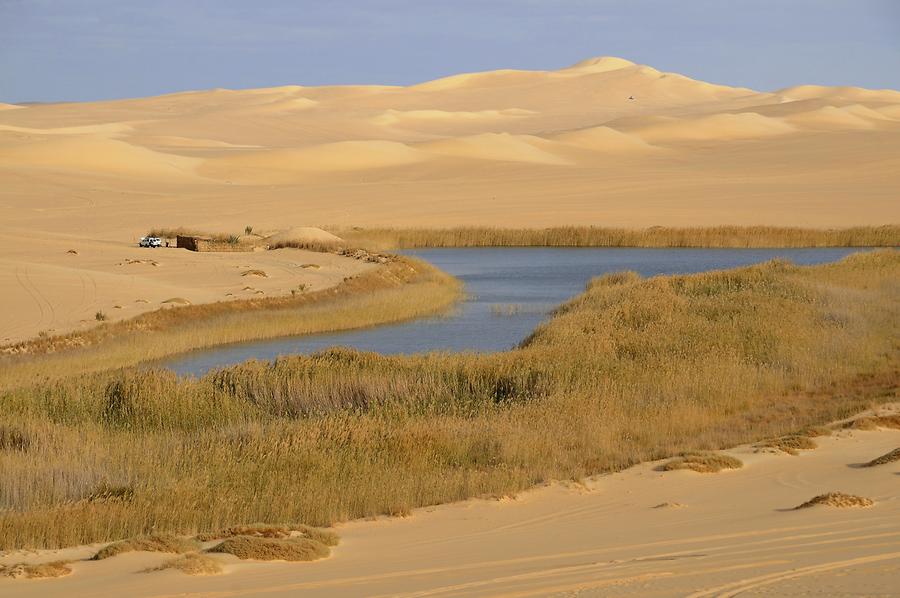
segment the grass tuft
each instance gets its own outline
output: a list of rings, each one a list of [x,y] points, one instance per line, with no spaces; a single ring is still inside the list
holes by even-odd
[[[685,452],[678,457],[667,462],[659,467],[661,471],[669,471],[687,469],[702,473],[715,473],[727,469],[736,469],[740,468],[744,465],[739,459],[726,455],[709,452]]]
[[[202,542],[239,536],[263,538],[278,538],[301,537],[317,541],[327,546],[337,546],[340,537],[335,533],[329,530],[298,524],[285,525],[253,524],[247,525],[235,526],[211,533],[199,534],[196,539]]]
[[[25,452],[30,448],[32,443],[29,435],[20,428],[9,425],[4,425],[0,424],[0,451],[21,452]]]
[[[763,441],[754,445],[758,448],[771,448],[794,456],[798,455],[800,450],[813,450],[818,446],[812,439],[807,436],[801,435],[789,435]]]
[[[172,569],[177,570],[189,575],[215,575],[223,573],[223,568],[220,562],[214,558],[206,554],[198,553],[189,553],[169,560],[157,566],[146,569],[143,572],[147,573]]]
[[[324,558],[330,555],[329,547],[320,542],[306,538],[272,538],[248,536],[238,536],[227,539],[209,550],[211,552],[231,554],[245,560],[258,560],[311,561]]]
[[[900,461],[900,448],[897,448],[865,464],[864,463],[864,467],[872,467]]]
[[[851,495],[839,492],[831,492],[825,494],[819,495],[809,500],[794,508],[794,510],[809,508],[820,505],[840,508],[863,507],[870,507],[875,504],[871,499],[854,495]]]
[[[194,540],[170,535],[152,535],[132,538],[113,543],[101,549],[93,556],[91,560],[101,560],[119,555],[127,552],[138,551],[172,553],[185,553],[199,550],[199,543]]]
[[[72,572],[69,561],[54,561],[54,562],[35,564],[28,564],[22,563],[4,566],[0,565],[0,577],[34,579],[62,577],[68,575]]]

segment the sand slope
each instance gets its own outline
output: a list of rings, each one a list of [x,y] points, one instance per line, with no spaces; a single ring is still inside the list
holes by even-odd
[[[689,471],[658,472],[654,462],[586,481],[583,485],[553,485],[524,493],[515,499],[481,500],[418,510],[410,518],[355,522],[337,527],[342,539],[331,558],[313,563],[255,563],[224,559],[225,575],[195,578],[175,572],[141,574],[136,572],[168,558],[143,552],[97,562],[76,562],[71,577],[47,581],[0,581],[0,595],[35,596],[295,596],[564,596],[676,596],[893,595],[900,575],[900,465],[857,466],[900,446],[900,432],[894,430],[838,432],[834,437],[816,439],[820,448],[797,455],[758,453],[749,445],[726,452],[745,461],[742,469],[705,475]],[[793,508],[816,495],[831,491],[858,494],[876,501],[871,508]],[[85,547],[63,551],[0,557],[0,562],[39,561],[89,557],[97,548]]]
[[[165,301],[176,298],[195,304],[272,296],[288,295],[302,284],[312,291],[336,285],[346,277],[355,275],[375,266],[360,261],[329,254],[289,249],[244,253],[197,253],[175,248],[145,249],[133,244],[121,244],[98,240],[58,237],[34,241],[25,234],[0,234],[0,245],[6,249],[0,260],[0,285],[3,289],[3,308],[0,312],[0,346],[35,337],[40,333],[59,334],[98,325],[95,314],[102,311],[111,322],[168,306]],[[286,234],[286,239],[313,238],[309,230],[293,229]],[[263,271],[267,276],[243,276],[247,271]],[[317,264],[320,268],[303,268],[303,264]],[[317,240],[328,238],[324,232]]]
[[[3,225],[56,232],[66,227],[84,228],[70,213],[58,220],[59,193],[89,198],[105,210],[91,225],[94,234],[115,235],[122,224],[131,230],[159,223],[203,227],[212,212],[228,227],[279,226],[281,219],[323,225],[417,225],[494,224],[531,226],[585,223],[622,226],[736,224],[836,226],[898,222],[900,209],[892,198],[900,187],[900,91],[804,85],[767,93],[695,80],[616,57],[596,57],[555,71],[504,70],[453,75],[413,86],[286,86],[244,90],[213,89],[105,102],[6,106],[0,113],[0,194]],[[177,212],[155,198],[179,197]]]

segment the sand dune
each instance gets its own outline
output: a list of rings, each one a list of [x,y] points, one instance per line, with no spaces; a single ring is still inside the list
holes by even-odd
[[[207,162],[200,171],[209,176],[229,176],[234,180],[266,182],[292,180],[301,173],[362,170],[404,165],[425,160],[427,156],[411,147],[398,142],[372,140],[368,141],[346,141],[295,149],[284,149],[262,150],[234,155]]]
[[[564,68],[559,71],[562,73],[576,75],[591,73],[602,73],[625,68],[636,66],[632,61],[618,57],[594,57],[579,62],[569,67]]]
[[[425,151],[438,155],[480,160],[489,160],[562,165],[570,162],[552,152],[554,143],[535,136],[485,133],[478,135],[442,140],[420,144],[418,147]]]
[[[50,168],[73,171],[134,176],[138,177],[155,176],[192,176],[197,163],[195,159],[157,152],[121,141],[99,137],[68,137],[21,144],[13,148],[0,148],[0,162],[22,168]]]
[[[43,562],[72,558],[72,576],[39,581],[0,580],[0,588],[24,598],[56,594],[71,596],[235,596],[240,595],[303,596],[541,596],[554,595],[639,596],[830,595],[891,595],[900,576],[900,505],[896,472],[890,465],[864,468],[854,466],[896,448],[900,431],[882,429],[877,431],[843,431],[818,440],[820,447],[799,456],[757,452],[749,445],[725,451],[744,462],[743,468],[705,475],[688,470],[661,472],[653,462],[575,484],[551,484],[512,498],[477,500],[416,510],[410,517],[348,523],[337,527],[341,540],[330,558],[308,563],[261,563],[214,555],[224,568],[224,575],[194,577],[177,572],[138,573],[170,559],[171,555],[135,552],[100,561],[85,561],[99,546],[2,556],[0,563]],[[872,498],[869,508],[843,508],[825,505],[796,510],[795,505],[832,491]]]
[[[0,235],[24,235],[36,256],[44,245],[55,247],[42,264],[71,268],[71,257],[54,245],[56,237],[109,242],[110,264],[118,260],[117,252],[154,225],[238,233],[251,223],[257,230],[281,230],[287,221],[310,226],[430,226],[481,225],[539,227],[574,224],[633,227],[731,224],[832,227],[900,222],[900,91],[801,86],[768,93],[700,81],[614,57],[596,57],[556,70],[506,70],[458,75],[407,87],[379,85],[285,86],[244,90],[214,89],[111,101],[0,106]],[[52,285],[58,270],[33,269],[35,285]],[[39,311],[21,302],[30,332],[39,330]],[[76,309],[77,299],[56,293],[54,310]],[[4,261],[0,275],[15,281],[14,265]],[[112,302],[116,285],[109,284],[101,293]]]
[[[640,127],[630,131],[649,142],[707,141],[716,140],[756,139],[787,134],[795,131],[794,127],[780,120],[749,112],[734,114],[719,114],[693,119],[667,119],[648,126]]]
[[[532,115],[534,111],[512,108],[499,110],[463,111],[429,110],[413,110],[403,111],[390,109],[371,119],[375,124],[388,126],[399,125],[414,126],[430,122],[451,123],[489,121],[511,118],[517,118]]]
[[[887,89],[875,90],[847,86],[831,87],[812,85],[801,85],[780,90],[775,93],[792,100],[799,100],[817,98],[844,99],[859,101],[873,101],[900,102],[900,91]]]
[[[817,130],[831,130],[844,128],[855,129],[869,129],[877,127],[881,121],[889,120],[886,116],[878,111],[859,104],[854,104],[845,106],[827,106],[814,110],[791,115],[785,118],[790,122],[800,127]]]
[[[630,135],[605,126],[599,126],[556,134],[552,139],[564,144],[590,150],[612,153],[621,152],[626,153],[652,151],[656,148],[635,135]]]

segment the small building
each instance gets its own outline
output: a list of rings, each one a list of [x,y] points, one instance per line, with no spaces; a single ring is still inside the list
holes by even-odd
[[[198,236],[194,235],[177,235],[176,240],[176,247],[198,252],[241,252],[252,251],[252,247],[244,244],[236,240],[233,242],[229,239],[219,239],[211,237]]]

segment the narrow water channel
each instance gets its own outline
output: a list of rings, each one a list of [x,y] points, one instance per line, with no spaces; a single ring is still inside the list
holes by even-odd
[[[780,257],[798,264],[812,264],[836,261],[857,250],[840,248],[810,249],[645,249],[623,248],[456,248],[408,251],[404,253],[421,258],[464,281],[467,297],[450,314],[365,329],[265,340],[200,350],[172,357],[160,364],[182,375],[201,375],[212,369],[252,359],[271,360],[280,355],[309,353],[336,346],[342,346],[390,354],[436,351],[502,351],[516,346],[559,304],[581,292],[589,279],[605,273],[632,270],[646,277],[663,274],[691,273],[749,265]]]

